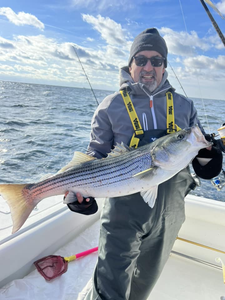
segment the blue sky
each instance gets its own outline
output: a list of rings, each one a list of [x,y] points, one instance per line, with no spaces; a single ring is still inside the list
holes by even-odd
[[[198,98],[225,99],[225,49],[210,21],[199,0],[98,0],[41,0],[37,1],[23,0],[1,0],[0,5],[0,80],[80,87],[89,87],[76,55],[77,52],[90,81],[94,88],[114,91],[119,89],[119,68],[127,64],[131,44],[134,37],[146,28],[156,27],[165,39],[169,48],[168,65],[169,80],[179,93],[183,93],[179,83],[176,79],[176,75],[188,96]],[[210,11],[224,34],[225,34],[225,21],[208,5]],[[225,0],[213,2],[220,12],[225,16]]]

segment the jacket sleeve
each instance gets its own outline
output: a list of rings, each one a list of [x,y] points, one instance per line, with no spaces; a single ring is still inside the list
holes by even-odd
[[[107,107],[104,101],[100,104],[93,117],[91,127],[91,139],[87,150],[87,154],[93,156],[97,158],[101,158],[106,157],[111,150],[113,145],[113,135],[112,126],[107,113]],[[68,203],[67,205],[70,210],[77,213],[87,215],[93,214],[97,212],[98,208],[97,202],[93,197],[89,197],[91,202],[86,202],[86,197],[81,204],[77,201],[75,193],[70,193],[74,200],[72,203]]]
[[[107,112],[108,110],[108,104],[107,106],[108,101],[104,101],[100,104],[93,117],[91,127],[91,137],[89,145],[87,150],[87,154],[95,157],[100,158],[106,157],[108,153],[110,153],[113,146],[114,138],[113,130],[112,129],[112,125]]]
[[[205,135],[205,131],[199,120],[196,108],[195,107],[193,101],[191,101],[191,108],[190,121],[189,126],[191,127],[197,124],[201,130],[204,135]]]

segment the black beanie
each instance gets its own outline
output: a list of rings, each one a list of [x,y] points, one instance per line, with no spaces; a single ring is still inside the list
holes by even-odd
[[[168,51],[167,46],[164,39],[161,37],[157,29],[155,28],[150,28],[145,30],[136,37],[131,47],[129,60],[128,63],[129,68],[133,59],[133,58],[138,52],[146,50],[151,50],[156,51],[160,54],[165,58],[164,65],[165,69],[167,66],[167,57]]]

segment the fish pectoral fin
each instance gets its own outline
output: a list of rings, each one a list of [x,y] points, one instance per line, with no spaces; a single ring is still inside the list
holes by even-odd
[[[152,186],[151,189],[147,190],[148,191],[143,191],[140,193],[145,202],[152,208],[154,207],[155,203],[158,193],[158,186]]]
[[[74,152],[74,155],[72,160],[65,166],[57,172],[57,174],[62,173],[69,170],[70,169],[79,164],[90,161],[94,160],[97,158],[88,155],[81,152],[76,152],[78,151]]]
[[[133,149],[129,147],[122,142],[121,144],[117,143],[114,149],[112,149],[110,153],[109,153],[107,157],[113,157],[118,156],[124,153],[126,153],[133,150]]]
[[[134,175],[133,176],[133,177],[140,176],[144,177],[146,174],[146,176],[151,174],[153,169],[155,168],[152,167],[150,168],[145,170]]]

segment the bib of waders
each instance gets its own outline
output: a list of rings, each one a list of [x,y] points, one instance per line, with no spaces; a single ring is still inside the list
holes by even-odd
[[[166,130],[158,129],[143,131],[142,127],[130,97],[128,92],[129,91],[125,90],[120,91],[126,107],[132,124],[134,129],[134,133],[130,141],[130,142],[129,146],[132,147],[137,148],[138,146],[142,146],[151,142],[167,134],[168,134],[181,130],[175,123],[174,110],[173,100],[173,96],[171,92],[167,92],[166,94],[167,104],[167,128]]]

